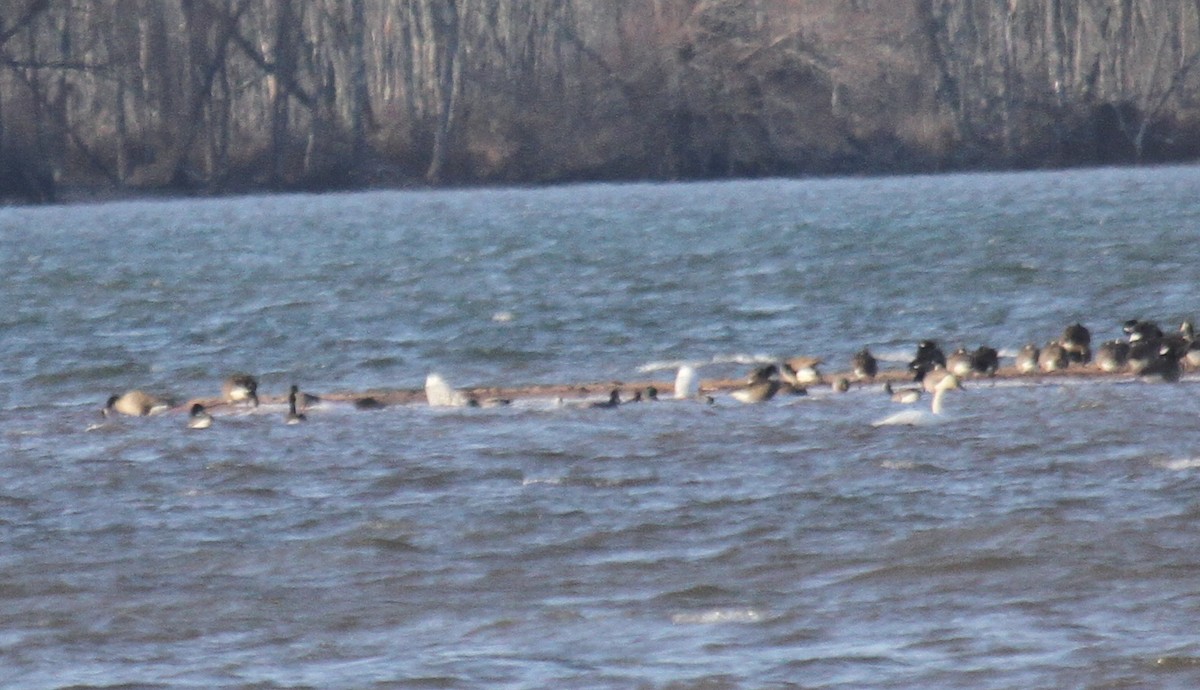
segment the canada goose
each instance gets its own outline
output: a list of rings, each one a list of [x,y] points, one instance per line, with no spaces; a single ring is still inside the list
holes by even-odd
[[[1103,343],[1097,348],[1094,357],[1094,362],[1101,371],[1111,373],[1120,372],[1126,368],[1130,346],[1127,342],[1119,340],[1111,340]]]
[[[999,367],[999,355],[995,348],[987,346],[980,346],[974,352],[972,356],[972,368],[975,373],[985,375],[990,377],[995,375]]]
[[[772,399],[780,388],[781,383],[777,377],[779,368],[773,364],[756,368],[751,374],[745,386],[729,393],[734,399],[744,403],[760,403]]]
[[[306,411],[307,409],[320,403],[321,399],[319,396],[298,390],[297,395],[297,408],[301,411]]]
[[[189,418],[187,422],[187,427],[191,429],[207,429],[213,424],[213,417],[206,411],[204,406],[199,403],[194,403],[189,412]]]
[[[1089,363],[1091,359],[1091,335],[1089,330],[1079,322],[1066,327],[1059,342],[1063,348],[1069,360],[1076,363]]]
[[[962,346],[949,355],[946,359],[946,370],[958,377],[965,377],[972,373],[974,366],[972,355]]]
[[[1132,319],[1127,321],[1123,325],[1123,331],[1128,335],[1128,342],[1132,343],[1140,341],[1149,340],[1157,341],[1162,338],[1164,334],[1161,330],[1154,322]]]
[[[852,372],[855,378],[859,381],[865,380],[869,381],[874,379],[878,372],[878,363],[875,357],[869,352],[868,348],[865,347],[852,356]]]
[[[923,340],[918,343],[916,354],[907,367],[913,372],[915,381],[921,381],[927,373],[937,367],[945,367],[946,363],[945,355],[935,341],[929,340]]]
[[[222,384],[222,397],[226,403],[232,404],[248,400],[255,408],[259,405],[259,400],[257,395],[258,379],[250,374],[238,373],[227,377]]]
[[[1129,343],[1126,358],[1128,370],[1135,375],[1153,373],[1154,368],[1158,366],[1157,362],[1161,358],[1160,346],[1158,342],[1144,339],[1139,339]]]
[[[906,388],[894,390],[890,382],[886,382],[883,389],[893,402],[908,404],[918,402],[923,392],[917,388]]]
[[[306,415],[297,411],[298,386],[292,385],[289,390],[288,401],[289,410],[285,418],[285,423],[290,425],[300,423],[306,421]]]
[[[934,388],[934,393],[930,411],[918,410],[905,410],[873,423],[873,426],[907,425],[912,426],[930,424],[938,422],[943,411],[943,399],[946,392],[950,390],[962,389],[961,383],[957,377],[951,374],[942,376]]]
[[[806,385],[821,383],[822,379],[819,367],[822,362],[821,358],[800,356],[790,358],[782,363],[787,367],[776,367],[776,374],[783,376],[785,372],[794,379],[786,381],[797,387],[802,387]]]
[[[1039,348],[1035,345],[1031,343],[1021,348],[1018,352],[1015,359],[1015,363],[1017,370],[1021,373],[1032,373],[1037,371],[1040,352]]]
[[[1053,372],[1067,369],[1070,361],[1068,357],[1066,349],[1057,341],[1052,341],[1041,349],[1037,360],[1039,368],[1044,372]]]
[[[165,401],[139,390],[131,390],[123,394],[110,396],[102,410],[103,416],[111,416],[114,412],[129,416],[145,416],[162,412],[169,408],[169,404]]]

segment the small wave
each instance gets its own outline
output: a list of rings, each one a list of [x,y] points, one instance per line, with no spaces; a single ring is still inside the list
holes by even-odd
[[[1200,468],[1200,458],[1183,458],[1185,459],[1163,460],[1153,461],[1152,465],[1159,468],[1175,471],[1180,471]]]
[[[761,622],[765,618],[759,611],[752,609],[717,609],[703,612],[677,613],[671,616],[672,623],[683,625],[707,625],[731,623],[736,624],[745,624]]]
[[[539,478],[534,478],[530,477],[522,480],[522,485],[527,486],[540,484],[553,485],[561,485],[563,481],[562,477]]]
[[[761,354],[733,353],[731,354],[717,355],[705,360],[694,359],[690,360],[667,360],[653,361],[637,366],[638,373],[649,373],[657,371],[673,371],[685,366],[696,368],[712,365],[731,364],[740,364],[745,365],[770,363],[779,361],[779,357]]]

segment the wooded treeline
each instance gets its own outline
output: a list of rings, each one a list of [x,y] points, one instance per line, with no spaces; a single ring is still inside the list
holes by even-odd
[[[0,196],[49,201],[58,189],[87,187],[211,192],[427,183],[542,182],[590,179],[655,179],[1043,166],[1192,159],[1200,148],[1200,0],[471,0],[0,0]]]

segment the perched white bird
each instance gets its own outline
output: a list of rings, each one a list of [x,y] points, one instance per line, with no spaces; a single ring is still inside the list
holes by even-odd
[[[433,407],[465,407],[471,404],[471,398],[463,393],[454,389],[437,373],[430,373],[427,377],[425,384],[425,390],[428,404]]]

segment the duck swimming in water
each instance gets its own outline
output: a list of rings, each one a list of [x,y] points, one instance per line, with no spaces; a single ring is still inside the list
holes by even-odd
[[[906,410],[889,416],[872,424],[872,426],[914,426],[931,424],[943,421],[943,399],[948,390],[962,390],[961,383],[957,377],[948,373],[939,379],[934,388],[934,394],[930,411],[918,410]]]
[[[187,424],[187,428],[192,429],[206,429],[212,426],[213,420],[212,416],[208,413],[203,405],[199,403],[194,403],[190,409],[189,414],[189,418]]]

